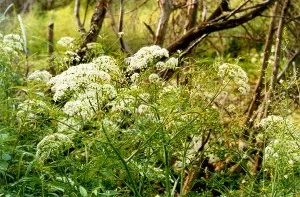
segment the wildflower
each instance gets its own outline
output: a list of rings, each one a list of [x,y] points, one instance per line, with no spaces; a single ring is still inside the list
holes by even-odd
[[[65,59],[66,63],[68,61],[72,61],[79,62],[80,61],[80,57],[76,52],[70,51],[66,51],[65,54],[69,57]]]
[[[139,97],[144,101],[149,101],[150,97],[150,94],[146,93],[143,93],[139,94]]]
[[[112,99],[116,97],[117,93],[115,89],[112,85],[108,84],[101,85],[96,83],[92,83],[88,85],[87,85],[85,89],[79,93],[75,94],[71,100],[67,102],[63,108],[64,113],[65,113],[71,117],[76,116],[87,119],[90,118],[96,114],[107,101]]]
[[[294,161],[293,160],[289,160],[288,163],[288,164],[293,165],[294,163]]]
[[[76,91],[78,91],[82,88],[86,87],[88,84],[93,83],[99,83],[101,84],[109,82],[111,78],[109,74],[108,73],[101,70],[99,70],[99,67],[93,63],[88,63],[90,64],[81,64],[77,66],[70,67],[70,68],[59,75],[56,76],[50,79],[51,80],[47,83],[51,86],[51,90],[54,92],[53,99],[55,101],[57,101],[69,95]]]
[[[34,81],[46,83],[52,78],[52,76],[48,71],[42,70],[44,71],[37,70],[35,71],[28,76],[27,79],[29,81]]]
[[[134,97],[130,95],[127,95],[120,97],[113,101],[108,104],[113,108],[111,110],[114,112],[128,111],[132,112],[134,111],[133,104],[134,104],[136,100],[135,97]]]
[[[93,59],[92,62],[93,63],[98,66],[98,69],[101,70],[110,74],[113,73],[118,74],[120,71],[118,66],[117,65],[116,60],[109,56],[100,56],[98,57]]]
[[[72,48],[74,45],[74,38],[70,37],[63,37],[56,43],[58,44],[65,48]]]
[[[167,50],[158,46],[154,45],[153,46],[145,47],[142,48],[131,57],[125,59],[124,61],[128,64],[127,71],[127,72],[131,72],[137,70],[142,70],[147,68],[150,64],[155,63],[155,61],[160,59],[164,57],[169,57],[169,54]]]
[[[19,103],[17,110],[18,108],[17,116],[18,118],[23,119],[23,118],[28,119],[34,119],[38,118],[41,114],[43,114],[48,110],[49,110],[48,106],[42,101],[36,100],[35,99],[29,100],[30,99],[26,100],[20,104]]]
[[[231,80],[238,86],[238,90],[243,94],[245,94],[250,91],[250,87],[248,84],[248,78],[246,73],[242,68],[235,64],[234,64],[225,63],[221,65],[220,64],[218,73],[219,77],[223,78],[225,84],[229,82]]]
[[[23,49],[23,41],[19,35],[17,34],[8,34],[3,37],[3,43],[7,46],[13,48],[15,50],[22,51]]]
[[[178,66],[178,61],[179,63],[178,58],[170,57],[172,58],[170,58],[165,62],[167,63],[165,63],[168,68],[174,68]]]
[[[135,74],[132,74],[130,78],[131,82],[136,83],[139,79],[140,75],[137,73],[133,73]]]
[[[73,146],[73,143],[67,135],[62,134],[58,133],[54,133],[54,134],[44,137],[37,145],[37,149],[36,156],[38,160],[43,161],[52,157],[54,158],[56,157],[63,152]]]
[[[140,114],[142,114],[148,111],[149,110],[149,106],[142,104],[137,108],[137,113]]]
[[[284,178],[287,179],[288,179],[288,175],[284,175]]]
[[[160,61],[156,63],[155,67],[159,69],[161,68],[165,68],[166,66],[166,64],[164,62]]]
[[[282,125],[283,123],[284,125],[284,119],[282,117],[273,115],[269,115],[269,116],[265,118],[260,121],[259,126],[260,126],[266,129],[266,128],[275,127],[279,127],[277,126],[281,127]]]
[[[148,78],[150,83],[158,83],[160,79],[160,78],[157,74],[153,73],[154,74],[150,74]]]

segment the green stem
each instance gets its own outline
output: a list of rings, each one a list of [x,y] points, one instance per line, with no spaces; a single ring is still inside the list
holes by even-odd
[[[165,159],[165,169],[166,181],[166,185],[167,197],[171,197],[171,194],[172,190],[171,192],[170,179],[170,173],[169,160],[169,156],[167,148],[168,147],[164,144],[163,146]]]
[[[133,180],[133,179],[129,170],[129,168],[126,162],[123,158],[119,152],[114,146],[111,142],[108,136],[105,128],[103,124],[102,125],[103,131],[106,138],[108,142],[108,143],[115,153],[123,165],[129,179],[129,181],[131,185],[131,189],[133,190],[134,194],[134,196],[142,197],[138,191],[134,181]]]

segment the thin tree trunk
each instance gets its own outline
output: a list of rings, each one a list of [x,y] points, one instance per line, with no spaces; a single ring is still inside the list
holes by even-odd
[[[97,40],[98,35],[100,32],[107,10],[107,4],[108,4],[107,0],[97,0],[95,10],[91,20],[91,23],[89,31],[84,34],[83,37],[82,41],[80,45],[80,49],[77,52],[77,53],[80,58],[80,62],[82,62],[87,61],[84,59],[87,51],[87,44],[94,42]]]
[[[283,10],[282,8],[281,16],[279,21],[279,25],[277,31],[276,37],[275,54],[275,60],[273,68],[271,80],[269,89],[265,97],[265,103],[266,105],[264,111],[264,116],[262,117],[266,117],[268,115],[268,111],[270,106],[270,102],[272,101],[273,93],[273,91],[277,82],[277,77],[280,64],[281,56],[281,50],[282,36],[283,32],[284,24],[285,17],[289,7],[290,1],[291,0],[285,0]]]
[[[110,5],[109,3],[108,8],[108,12],[110,19],[111,25],[115,33],[119,38],[120,39],[121,49],[126,52],[130,54],[132,54],[132,52],[131,50],[125,41],[123,37],[120,33],[122,32],[123,28],[119,28],[123,26],[123,18],[122,21],[120,21],[122,17],[119,18],[119,27],[117,27],[116,21],[115,21],[111,6]],[[124,12],[122,7],[121,9],[120,7],[120,12]],[[124,0],[120,0],[122,1]],[[121,13],[120,14],[121,16]]]
[[[82,33],[86,33],[86,31],[83,25],[83,24],[80,19],[80,13],[79,15],[80,5],[80,0],[76,0],[75,2],[74,11],[76,22],[80,32]]]
[[[161,11],[159,20],[158,24],[155,38],[154,43],[156,45],[162,46],[164,42],[167,31],[168,26],[168,22],[171,14],[173,10],[173,6],[171,0],[158,0],[158,4],[160,8]]]
[[[52,21],[48,26],[48,49],[49,65],[49,69],[51,74],[54,75],[56,74],[54,67],[53,59],[54,45],[54,24]]]
[[[198,3],[199,5],[198,1],[200,0],[188,0],[187,3],[187,20],[185,26],[184,34],[190,29],[194,27],[196,24],[197,15],[198,9]]]
[[[130,54],[132,54],[130,49],[126,43],[125,42],[123,36],[123,27],[124,11],[124,0],[120,0],[120,4],[119,21],[119,25],[118,32],[120,39],[120,43],[122,51],[126,52]]]
[[[249,121],[254,117],[252,117],[254,112],[256,111],[261,103],[262,91],[264,87],[264,79],[266,75],[266,72],[271,51],[273,37],[274,35],[275,26],[276,22],[276,14],[278,11],[278,4],[276,1],[273,9],[272,12],[272,16],[270,23],[266,41],[264,49],[264,53],[263,60],[261,67],[259,79],[258,80],[256,86],[251,103],[250,104],[247,111],[247,115],[246,124],[250,127],[252,127],[253,123],[253,121]]]

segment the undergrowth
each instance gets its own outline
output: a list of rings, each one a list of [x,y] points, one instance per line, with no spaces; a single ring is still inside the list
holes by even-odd
[[[166,49],[155,46],[144,47],[132,56],[124,59],[121,55],[113,55],[102,53],[103,47],[100,43],[95,46],[99,54],[87,63],[74,66],[69,66],[70,58],[77,58],[71,52],[76,42],[71,38],[62,39],[54,60],[59,75],[53,76],[47,71],[32,69],[27,77],[25,72],[26,58],[24,54],[24,41],[19,34],[0,34],[0,95],[1,99],[0,136],[0,194],[6,196],[241,196],[299,196],[299,160],[299,129],[287,112],[291,98],[285,97],[280,102],[281,109],[274,107],[273,114],[255,123],[255,128],[249,129],[243,123],[245,110],[251,91],[247,74],[241,67],[238,59],[229,63],[221,59],[209,64],[202,60],[180,59],[175,56],[170,58]],[[174,77],[168,80],[164,79],[165,70],[174,70]],[[244,130],[250,130],[251,136],[247,139],[243,138]]]

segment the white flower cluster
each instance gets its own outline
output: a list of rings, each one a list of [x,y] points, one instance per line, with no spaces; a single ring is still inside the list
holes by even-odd
[[[97,64],[95,65],[99,66],[99,69],[106,72],[110,74],[114,73],[117,74],[120,72],[119,68],[116,62],[116,60],[109,56],[101,56],[99,57],[98,57],[92,60],[92,63]]]
[[[265,149],[265,155],[264,159],[270,164],[276,164],[277,159],[283,159],[296,161],[300,162],[299,145],[298,143],[300,139],[300,135],[299,131],[292,121],[279,116],[271,115],[261,120],[259,126],[263,128],[265,133],[272,139]]]
[[[73,143],[70,138],[66,135],[59,133],[54,133],[54,134],[46,136],[37,144],[37,148],[36,157],[39,161],[43,162],[47,159],[51,158],[52,157],[56,157],[64,151],[68,149],[73,146]]]
[[[10,34],[3,36],[1,33],[0,38],[0,53],[2,52],[4,53],[3,56],[13,56],[15,60],[19,55],[19,52],[23,51],[23,41],[20,37],[19,35],[15,34]]]
[[[160,80],[160,78],[157,74],[153,73],[151,74],[150,74],[148,78],[150,83],[154,83],[154,84],[159,82]]]
[[[162,69],[166,68],[175,69],[178,65],[179,61],[178,58],[170,57],[172,58],[170,58],[165,62],[160,61],[156,63],[155,67],[158,69]]]
[[[10,47],[15,50],[22,51],[23,49],[23,41],[19,35],[17,34],[8,34],[3,37],[3,43],[8,47]]]
[[[81,58],[80,57],[76,52],[72,51],[66,51],[65,54],[67,57],[64,58],[64,61],[66,62],[73,61],[71,62],[75,61],[73,62],[79,62]]]
[[[277,127],[282,125],[283,123],[284,125],[284,119],[282,117],[274,115],[270,115],[260,121],[259,126],[260,126],[266,129],[270,127]]]
[[[113,101],[109,104],[112,108],[112,112],[118,112],[125,111],[134,112],[134,104],[136,100],[135,97],[134,97],[130,95],[122,95],[124,96],[120,97]]]
[[[101,108],[105,103],[114,98],[117,96],[117,92],[113,86],[109,84],[99,85],[101,84],[91,83],[82,91],[74,95],[74,96],[71,100],[67,102],[63,108],[64,113],[72,117],[75,116],[80,117],[86,119],[90,118],[96,114]]]
[[[49,108],[44,102],[39,100],[34,100],[35,99],[31,100],[26,100],[20,104],[18,106],[17,111],[18,109],[17,116],[18,118],[22,120],[23,119],[34,119],[38,118],[39,114],[44,114],[47,110],[48,112]]]
[[[63,37],[56,43],[62,46],[63,47],[68,49],[73,47],[74,45],[74,38],[70,37]]]
[[[91,83],[98,83],[102,84],[110,82],[111,77],[108,73],[101,70],[100,69],[97,65],[93,63],[88,63],[90,64],[81,64],[77,66],[70,67],[70,68],[59,75],[55,76],[56,77],[51,78],[48,84],[52,86],[51,89],[54,93],[53,97],[54,101],[57,101],[77,91],[78,91],[86,86]]]
[[[151,46],[145,47],[142,48],[131,57],[125,59],[125,61],[128,65],[127,70],[127,72],[131,72],[137,70],[142,70],[147,68],[151,63],[155,63],[155,61],[160,59],[164,57],[169,57],[169,52],[165,49],[155,45]]]
[[[131,82],[135,83],[138,82],[138,81],[140,77],[139,73],[135,73],[133,74],[132,74],[130,78]]]
[[[37,70],[35,71],[28,76],[27,79],[29,81],[34,81],[46,83],[50,81],[49,80],[53,77],[52,76],[48,71],[42,70],[44,71]]]
[[[231,80],[238,86],[238,90],[243,94],[245,94],[250,91],[250,87],[248,83],[248,77],[246,72],[239,66],[235,64],[223,63],[225,64],[220,65],[219,67],[218,76],[222,78],[225,85],[226,84]]]

